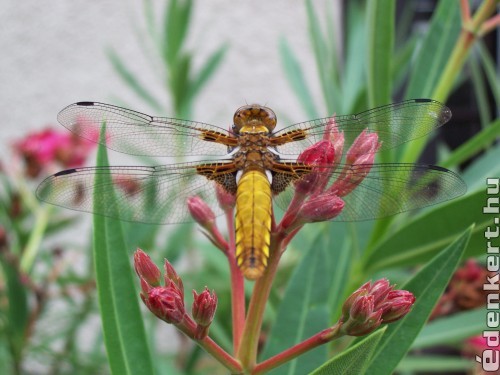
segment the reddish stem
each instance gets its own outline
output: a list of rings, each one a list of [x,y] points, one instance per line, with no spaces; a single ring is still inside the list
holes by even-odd
[[[240,362],[235,358],[228,353],[218,345],[208,336],[202,339],[196,339],[196,323],[186,314],[183,320],[180,324],[176,325],[176,327],[194,341],[207,352],[213,356],[216,360],[222,364],[231,371],[232,374],[242,374],[243,370]]]
[[[234,218],[232,210],[227,210],[226,215],[227,225],[229,233],[229,248],[226,254],[229,262],[231,280],[232,308],[233,341],[233,350],[236,355],[238,351],[245,324],[245,304],[244,279],[240,269],[237,265],[235,254],[235,237]]]
[[[460,7],[461,7],[461,11],[462,23],[465,24],[471,21],[471,16],[469,4],[469,0],[461,0]]]
[[[331,341],[341,336],[340,329],[339,331],[340,325],[336,324],[335,326],[326,329],[316,334],[308,339],[264,361],[256,365],[252,374],[253,375],[262,374],[287,362],[305,353],[306,352]]]
[[[264,312],[281,255],[281,245],[283,241],[283,237],[276,234],[271,236],[270,255],[267,267],[263,274],[255,283],[250,302],[246,321],[243,333],[241,344],[239,348],[237,356],[240,360],[245,370],[250,371],[254,368],[256,362],[259,338],[261,330]]]

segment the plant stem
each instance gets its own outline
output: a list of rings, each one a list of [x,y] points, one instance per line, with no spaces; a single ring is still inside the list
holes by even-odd
[[[216,360],[222,364],[231,371],[232,374],[242,374],[243,372],[240,362],[228,353],[218,345],[208,336],[200,340],[195,338],[196,328],[196,323],[187,315],[185,315],[184,320],[180,324],[176,325],[177,328],[189,337],[208,353],[213,356]]]
[[[449,95],[456,78],[460,71],[465,61],[471,47],[477,38],[477,34],[483,24],[491,14],[495,13],[495,0],[485,0],[475,14],[470,22],[462,25],[462,30],[437,86],[434,91],[432,97],[437,100],[445,102]]]
[[[235,355],[238,351],[245,324],[245,302],[244,281],[243,276],[237,264],[235,256],[235,239],[234,216],[231,210],[226,213],[227,226],[229,233],[229,246],[227,254],[230,269],[231,283],[232,314],[233,336],[233,349]]]
[[[341,326],[337,324],[334,326],[326,329],[316,334],[308,339],[264,361],[256,365],[252,375],[257,375],[262,374],[287,362],[305,353],[306,352],[331,341],[341,336],[339,328]]]
[[[20,262],[20,267],[21,271],[26,273],[30,273],[32,267],[37,255],[51,215],[53,211],[53,206],[40,205],[36,211],[36,216],[34,228],[31,232],[29,239],[23,252]]]
[[[279,233],[271,236],[270,255],[267,267],[264,273],[255,283],[249,306],[246,323],[243,333],[242,341],[237,356],[240,360],[245,370],[251,371],[255,365],[257,356],[258,345],[265,307],[269,296],[273,280],[275,276],[280,258],[282,254],[282,248],[283,236]]]

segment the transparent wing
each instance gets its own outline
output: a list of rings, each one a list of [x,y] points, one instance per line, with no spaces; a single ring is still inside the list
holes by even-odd
[[[174,156],[189,155],[218,156],[227,154],[227,146],[214,142],[208,142],[201,139],[204,132],[211,131],[224,136],[231,137],[228,131],[212,125],[196,122],[163,117],[154,117],[135,111],[107,104],[95,102],[78,102],[63,109],[58,115],[58,121],[65,127],[77,135],[99,144],[99,134],[102,124],[106,124],[105,146],[113,150],[133,155],[160,156]]]
[[[444,104],[428,99],[414,99],[378,107],[356,114],[335,116],[335,121],[339,130],[345,133],[347,143],[351,142],[360,132],[366,129],[371,132],[376,132],[382,144],[381,149],[389,149],[413,139],[421,137],[446,123],[451,117],[451,112]],[[288,157],[299,154],[305,148],[321,140],[331,120],[329,117],[300,123],[286,127],[272,135],[278,137],[290,132],[300,130],[304,131],[306,135],[305,139],[288,143],[278,147],[278,152]]]
[[[186,201],[188,197],[196,195],[204,199],[218,216],[222,211],[216,203],[215,183],[198,174],[196,168],[201,163],[184,163],[180,164],[150,167],[140,166],[135,167],[131,166],[96,167],[76,168],[60,172],[44,180],[37,189],[37,196],[42,200],[49,203],[71,209],[117,218],[122,220],[158,224],[180,223],[192,220],[188,211]],[[110,177],[106,183],[100,182],[103,178],[95,178],[99,175],[106,175]],[[97,197],[93,193],[98,186],[100,193]],[[220,165],[225,163],[216,163]]]
[[[332,172],[325,172],[330,176],[327,186],[331,186],[340,180],[344,181],[343,189],[351,190],[347,195],[341,197],[345,203],[343,211],[333,220],[340,221],[361,221],[382,218],[399,213],[432,205],[461,196],[466,193],[466,184],[458,175],[451,171],[441,167],[426,165],[404,164],[388,164],[356,165],[349,168],[352,178],[345,179],[345,166],[340,165]],[[274,197],[276,204],[285,211],[288,206],[294,193],[295,184],[291,183],[284,192]],[[329,170],[329,166],[320,166],[324,170]],[[362,179],[358,186],[354,181]],[[368,167],[370,172],[365,175]]]

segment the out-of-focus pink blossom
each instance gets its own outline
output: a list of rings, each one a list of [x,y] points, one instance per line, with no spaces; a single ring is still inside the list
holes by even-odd
[[[26,168],[26,175],[32,178],[36,178],[41,172],[52,164],[58,164],[68,168],[82,166],[89,154],[96,145],[95,143],[65,131],[61,132],[48,128],[39,132],[30,134],[14,144],[14,149],[24,160]]]
[[[215,215],[211,208],[207,204],[207,203],[197,196],[192,196],[187,199],[187,203],[188,209],[191,215],[196,222],[206,229],[210,229],[214,225],[215,219]]]
[[[440,299],[431,315],[431,319],[441,316],[449,315],[459,311],[474,309],[485,304],[487,293],[483,288],[486,278],[493,276],[494,272],[489,272],[487,268],[478,263],[473,259],[468,259],[463,266],[457,269],[451,279],[445,292]]]
[[[220,206],[224,211],[232,210],[235,206],[236,200],[236,195],[232,194],[231,194],[218,184],[216,184],[216,196]]]

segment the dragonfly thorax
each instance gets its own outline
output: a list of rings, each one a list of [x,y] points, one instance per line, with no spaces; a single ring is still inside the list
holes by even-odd
[[[237,134],[253,134],[260,133],[269,134],[274,130],[277,121],[275,113],[270,108],[255,104],[240,107],[235,113],[233,119],[233,131]]]

